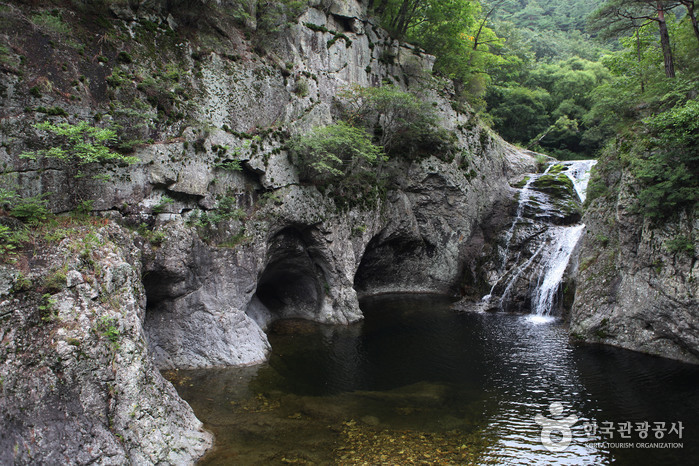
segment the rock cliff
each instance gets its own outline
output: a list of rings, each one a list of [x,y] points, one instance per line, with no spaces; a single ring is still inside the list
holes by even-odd
[[[583,220],[588,230],[582,242],[579,261],[578,284],[571,316],[570,330],[572,337],[581,341],[606,344],[693,363],[699,363],[699,300],[699,263],[697,255],[699,248],[699,219],[684,214],[679,218],[659,226],[634,210],[637,183],[630,174],[611,159],[600,162],[600,169],[591,182],[598,194],[587,208]],[[677,247],[678,238],[682,240],[682,248]]]
[[[15,264],[6,264],[2,330],[3,417],[11,427],[2,438],[2,458],[26,463],[77,458],[80,443],[90,445],[83,462],[125,463],[189,462],[211,443],[190,411],[155,369],[252,364],[265,360],[269,347],[264,329],[278,317],[301,317],[334,324],[361,320],[358,296],[389,292],[463,293],[465,272],[478,274],[477,263],[487,251],[484,231],[508,223],[515,206],[509,180],[536,168],[533,156],[513,148],[481,126],[473,114],[452,102],[448,84],[430,76],[434,59],[414,47],[393,40],[366,17],[363,5],[355,1],[318,1],[297,19],[265,14],[233,8],[241,2],[204,2],[198,16],[169,11],[158,1],[88,9],[51,9],[10,2],[1,10],[3,24],[24,32],[11,37],[3,33],[1,134],[2,186],[16,189],[23,198],[47,192],[52,212],[67,213],[93,198],[92,208],[111,225],[94,232],[100,253],[86,253],[89,274],[70,261],[60,265],[66,280],[51,287],[40,285],[61,254],[72,255],[70,242],[48,231],[39,241],[51,253],[23,273],[31,278],[26,290],[17,284],[22,263],[31,263],[34,251],[25,247],[18,251]],[[301,182],[284,146],[289,137],[332,122],[336,115],[335,95],[349,85],[377,85],[381,83],[416,92],[438,114],[442,126],[454,135],[457,150],[452,156],[393,161],[389,192],[361,205],[342,206],[314,186]],[[33,125],[39,121],[80,123],[121,127],[117,144],[140,161],[133,166],[104,166],[107,182],[75,177],[59,161],[20,159],[22,152],[51,146],[51,139]],[[35,367],[31,376],[18,376],[17,366]],[[35,402],[22,401],[17,394],[27,389]]]
[[[0,436],[0,461],[4,464],[174,464],[189,463],[203,454],[212,445],[212,436],[203,430],[191,409],[177,394],[173,386],[160,375],[149,356],[142,324],[145,311],[145,295],[141,281],[140,253],[134,244],[130,233],[115,225],[100,227],[83,225],[63,228],[65,236],[57,244],[28,253],[17,266],[2,265],[0,269],[0,377],[2,428]]]

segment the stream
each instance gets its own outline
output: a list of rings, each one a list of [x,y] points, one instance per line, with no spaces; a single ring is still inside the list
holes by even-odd
[[[699,454],[699,367],[607,347],[570,345],[565,325],[557,319],[538,320],[529,315],[478,312],[457,313],[449,309],[450,301],[436,296],[379,296],[361,301],[365,321],[351,326],[330,326],[295,320],[277,322],[269,332],[272,354],[268,363],[252,367],[169,372],[165,373],[205,425],[216,434],[216,448],[203,459],[201,464],[406,464],[411,463],[436,464],[695,464]],[[570,445],[562,451],[550,451],[541,444],[541,426],[534,421],[537,414],[556,419],[575,416]],[[548,411],[554,402],[560,402],[564,411],[557,416]],[[664,448],[639,448],[650,442],[663,442]],[[554,431],[554,442],[564,439]],[[643,423],[650,425],[643,438]],[[664,437],[656,439],[655,427]]]
[[[585,197],[592,160],[550,164],[543,174],[531,174],[519,189],[517,211],[511,227],[504,233],[501,260],[490,293],[477,303],[461,305],[457,314],[448,299],[431,295],[390,295],[364,299],[360,304],[365,320],[351,326],[329,326],[296,319],[275,321],[267,332],[273,351],[267,363],[252,367],[169,372],[164,373],[216,438],[216,446],[200,463],[205,464],[562,464],[696,464],[699,458],[699,367],[607,347],[571,345],[565,323],[559,318],[561,287],[585,227],[574,212]],[[510,309],[512,297],[525,293],[527,314],[483,311]],[[560,211],[561,201],[551,195],[562,190],[571,214]]]

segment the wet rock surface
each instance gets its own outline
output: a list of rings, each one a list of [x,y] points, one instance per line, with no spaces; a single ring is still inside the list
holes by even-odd
[[[80,13],[63,15],[87,48],[83,54],[54,32],[31,24],[32,5],[12,5],[0,14],[23,30],[8,57],[19,60],[16,50],[26,50],[24,77],[6,67],[0,69],[3,84],[0,182],[26,197],[53,191],[48,207],[57,214],[74,210],[82,199],[92,199],[97,214],[138,231],[133,244],[129,232],[113,225],[96,233],[101,242],[90,273],[69,262],[60,288],[49,293],[16,291],[18,269],[39,278],[53,272],[63,253],[78,261],[75,250],[55,249],[26,271],[21,263],[3,265],[0,348],[3,377],[1,408],[9,432],[0,439],[0,462],[188,463],[194,461],[212,442],[190,410],[155,370],[256,364],[268,358],[269,345],[265,329],[280,318],[303,318],[325,323],[348,324],[362,319],[357,297],[388,292],[462,293],[464,270],[475,271],[487,248],[482,224],[500,225],[510,216],[512,192],[507,182],[535,166],[533,154],[510,146],[479,124],[475,115],[452,109],[449,86],[429,76],[435,58],[395,40],[364,17],[362,2],[320,2],[261,51],[234,20],[164,16],[161,2],[142,2],[140,8],[114,7],[107,21],[119,32],[118,46],[94,42],[104,33],[98,21],[81,21]],[[458,151],[452,159],[431,157],[394,166],[396,177],[386,196],[369,205],[341,208],[312,186],[303,185],[283,146],[289,137],[332,122],[336,93],[351,84],[377,85],[389,80],[399,88],[420,87],[440,117],[442,126],[455,134]],[[42,120],[121,125],[126,134],[123,141],[141,161],[133,166],[104,166],[110,182],[73,178],[56,160],[23,160],[17,155],[47,145],[46,136],[32,125]],[[51,317],[41,314],[53,306],[47,300],[55,300],[58,314]],[[341,32],[347,39],[331,41]]]
[[[570,299],[575,291],[576,245],[583,232],[580,222],[584,197],[590,168],[595,161],[565,162],[561,163],[550,161],[545,166],[542,173],[530,173],[510,181],[517,202],[514,208],[514,219],[508,224],[491,221],[481,240],[489,252],[465,274],[466,289],[472,294],[453,306],[457,309],[474,309],[473,303],[478,302],[476,309],[566,316],[571,304]]]

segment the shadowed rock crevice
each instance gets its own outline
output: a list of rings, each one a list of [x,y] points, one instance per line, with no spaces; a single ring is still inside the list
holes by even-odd
[[[320,312],[327,283],[323,258],[318,254],[319,249],[308,230],[304,231],[291,227],[278,232],[269,243],[267,255],[267,263],[259,279],[256,292],[248,306],[247,312],[263,329],[272,321],[283,318],[299,318],[316,319]]]
[[[412,264],[420,252],[424,252],[424,244],[414,238],[394,238],[386,240],[379,235],[370,241],[363,256],[354,278],[354,287],[359,297],[390,292],[409,285],[414,281],[415,275],[406,272],[413,269]],[[412,281],[410,275],[414,276]]]

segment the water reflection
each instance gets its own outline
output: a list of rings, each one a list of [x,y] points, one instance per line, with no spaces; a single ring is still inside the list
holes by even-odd
[[[349,450],[357,454],[363,451],[358,439],[370,432],[368,443],[385,454],[396,441],[419,443],[422,438],[426,445],[405,445],[391,454],[429,455],[439,451],[444,462],[462,462],[524,464],[677,464],[696,459],[699,368],[610,348],[571,347],[564,325],[554,320],[541,321],[518,315],[477,313],[456,314],[448,309],[448,301],[433,297],[391,297],[374,298],[361,303],[367,320],[351,327],[332,327],[297,321],[276,324],[269,337],[274,351],[269,363],[252,368],[180,372],[170,375],[182,396],[191,403],[197,414],[217,436],[217,449],[204,461],[213,464],[269,464],[300,460],[322,464],[366,460],[370,456],[347,457]],[[683,450],[647,450],[598,447],[595,442],[611,439],[585,433],[585,423],[650,421],[684,422]],[[548,417],[551,402],[562,402],[565,416],[573,414],[579,418],[572,430],[573,442],[564,452],[551,453],[540,442],[541,427],[533,421],[537,413]],[[437,456],[424,456],[421,461],[437,462]],[[396,455],[392,462],[411,462]]]

